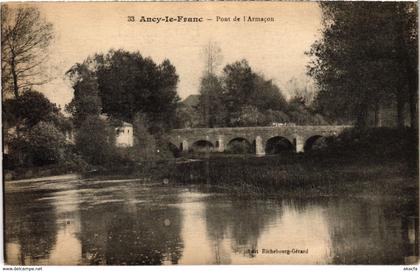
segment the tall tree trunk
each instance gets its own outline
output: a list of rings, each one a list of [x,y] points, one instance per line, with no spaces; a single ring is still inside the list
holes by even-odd
[[[15,56],[14,52],[12,50],[11,63],[11,71],[13,79],[13,89],[15,97],[16,98],[20,97],[19,96],[19,93],[18,78],[16,69]]]

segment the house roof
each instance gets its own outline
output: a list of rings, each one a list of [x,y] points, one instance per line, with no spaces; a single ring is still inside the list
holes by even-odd
[[[194,107],[194,106],[198,105],[199,101],[199,99],[200,95],[196,94],[191,94],[193,95],[190,95],[185,99],[181,102],[185,105],[190,107]]]

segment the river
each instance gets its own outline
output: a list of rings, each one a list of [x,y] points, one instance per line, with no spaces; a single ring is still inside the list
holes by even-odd
[[[69,179],[40,179],[5,182],[5,262],[14,265],[77,265],[106,264],[111,265],[130,264],[134,265],[153,264],[381,264],[403,264],[415,261],[418,254],[418,219],[415,212],[415,207],[409,204],[398,204],[382,199],[349,199],[333,197],[307,198],[303,195],[298,198],[265,198],[253,196],[240,196],[196,186],[174,186],[170,184],[146,184],[138,180],[94,180],[73,178]]]

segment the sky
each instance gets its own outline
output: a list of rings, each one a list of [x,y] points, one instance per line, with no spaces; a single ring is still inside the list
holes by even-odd
[[[110,49],[123,49],[131,51],[139,51],[142,55],[151,57],[157,64],[168,58],[176,68],[179,78],[177,93],[183,99],[190,95],[198,93],[200,80],[204,70],[203,48],[209,41],[216,42],[221,48],[223,60],[218,72],[227,64],[246,58],[253,70],[262,74],[268,79],[272,79],[285,92],[286,82],[293,77],[306,81],[305,73],[309,58],[305,53],[320,35],[321,15],[317,3],[310,2],[185,2],[159,3],[155,2],[131,3],[127,2],[117,3],[97,3],[87,2],[81,3],[34,3],[47,21],[54,25],[55,38],[49,49],[51,53],[44,70],[52,76],[53,80],[39,88],[53,102],[63,106],[72,99],[73,91],[65,72],[75,64],[96,53],[105,53]],[[192,17],[203,17],[203,22],[192,22],[153,23],[139,22],[140,16],[151,17],[177,16]],[[243,16],[274,18],[274,22],[243,22]],[[228,22],[217,21],[217,16],[231,18]],[[136,22],[128,22],[127,16],[135,16]],[[241,21],[232,21],[236,15]]]

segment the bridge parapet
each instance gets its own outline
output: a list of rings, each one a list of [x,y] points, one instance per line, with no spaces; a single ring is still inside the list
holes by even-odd
[[[305,144],[310,138],[317,137],[322,137],[338,135],[346,129],[352,128],[352,126],[344,125],[338,126],[291,126],[269,127],[231,127],[209,128],[198,128],[176,129],[172,130],[169,135],[169,141],[183,151],[187,151],[194,143],[194,142],[203,141],[209,142],[217,151],[222,152],[225,150],[225,146],[235,139],[242,139],[255,144],[256,151],[260,150],[260,155],[264,155],[263,151],[266,143],[270,138],[278,137],[282,137],[288,140],[296,148],[296,152],[303,152]]]

